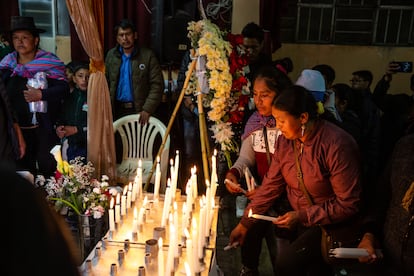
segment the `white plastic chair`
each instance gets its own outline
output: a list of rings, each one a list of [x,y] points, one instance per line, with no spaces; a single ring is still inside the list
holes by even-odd
[[[139,159],[142,159],[143,183],[145,184],[151,170],[152,166],[160,147],[166,133],[166,126],[158,119],[154,117],[150,117],[148,123],[144,125],[139,125],[139,115],[132,114],[120,118],[113,123],[114,134],[119,133],[122,143],[123,152],[122,153],[122,160],[120,164],[117,164],[117,182],[126,184],[135,179]],[[160,157],[161,175],[161,183],[160,191],[163,192],[165,190],[168,167],[168,162],[170,142],[170,137],[169,134]],[[151,179],[151,183],[155,184],[155,167]]]

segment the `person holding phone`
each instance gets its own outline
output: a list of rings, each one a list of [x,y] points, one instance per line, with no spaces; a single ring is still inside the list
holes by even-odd
[[[406,69],[401,67],[400,62],[395,62],[391,61],[388,64],[384,75],[377,84],[373,92],[373,100],[383,113],[381,117],[380,163],[380,168],[384,168],[385,165],[390,155],[397,140],[406,134],[408,125],[414,120],[414,73],[410,78],[410,91],[406,93],[392,94],[388,93],[391,83],[394,74],[401,72]]]

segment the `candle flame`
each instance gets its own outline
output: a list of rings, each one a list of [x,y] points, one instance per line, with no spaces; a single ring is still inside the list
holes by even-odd
[[[124,185],[123,191],[123,195],[126,195],[128,190],[128,185],[126,185],[125,187]]]
[[[158,246],[160,251],[161,250],[162,252],[163,241],[162,237],[159,237],[158,242]]]
[[[157,156],[157,160],[156,158],[158,164],[159,162],[160,164],[160,156]]]
[[[250,209],[248,213],[248,217],[252,217],[253,216],[252,209]]]

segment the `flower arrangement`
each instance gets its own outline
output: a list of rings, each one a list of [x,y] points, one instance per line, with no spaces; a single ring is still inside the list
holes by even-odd
[[[205,56],[205,75],[208,79],[208,93],[205,93],[203,99],[203,106],[209,108],[208,114],[208,119],[214,123],[210,128],[213,132],[213,137],[220,146],[227,160],[229,167],[231,166],[230,152],[238,152],[239,147],[234,136],[235,134],[233,126],[242,122],[244,114],[244,109],[249,99],[249,82],[245,76],[243,68],[247,65],[247,53],[242,49],[242,36],[227,34],[228,42],[223,38],[224,34],[217,26],[206,19],[195,22],[190,22],[188,28],[188,36],[191,40],[191,44],[199,56]],[[198,93],[202,82],[195,72],[193,72],[186,90],[186,94],[194,94]]]
[[[83,163],[83,157],[78,157],[68,163],[62,160],[60,146],[55,146],[51,152],[54,156],[57,162],[57,170],[54,177],[46,179],[42,176],[38,176],[36,180],[37,184],[44,187],[47,193],[47,198],[54,203],[57,210],[61,210],[68,207],[77,214],[92,215],[96,219],[101,218],[109,204],[110,193],[108,181],[108,177],[104,174],[100,182],[92,177],[92,173],[94,172],[94,168],[91,162]]]

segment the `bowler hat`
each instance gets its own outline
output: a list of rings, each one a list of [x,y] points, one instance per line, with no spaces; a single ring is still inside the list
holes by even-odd
[[[42,33],[46,32],[46,30],[38,28],[35,26],[33,17],[21,16],[12,16],[11,18],[10,33],[11,33],[18,30],[25,30],[29,31],[33,33]]]

